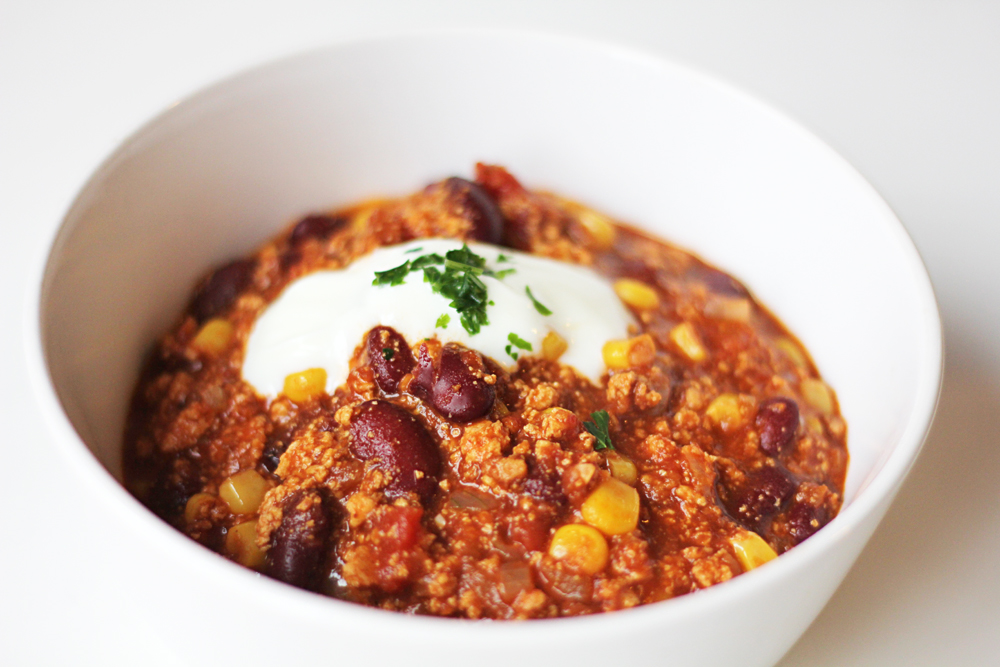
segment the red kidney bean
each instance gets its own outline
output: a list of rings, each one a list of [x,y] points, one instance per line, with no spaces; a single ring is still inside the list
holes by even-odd
[[[391,499],[415,491],[427,503],[437,486],[437,479],[440,469],[440,456],[438,448],[428,432],[418,420],[403,408],[383,400],[371,400],[360,405],[352,417],[350,427],[352,452],[363,460],[377,458],[379,467],[393,478],[386,489],[386,493]]]
[[[380,326],[372,329],[368,334],[366,340],[366,345],[370,366],[373,372],[376,383],[382,391],[388,394],[398,394],[398,386],[403,377],[413,369],[415,363],[410,349],[402,335],[388,327]]]
[[[417,395],[429,400],[435,409],[449,419],[467,423],[486,416],[492,408],[496,397],[495,387],[484,380],[488,372],[481,356],[476,352],[451,345],[444,345],[436,362],[431,356],[425,343],[420,348],[412,385]]]
[[[810,537],[822,527],[828,523],[830,519],[827,509],[823,506],[817,507],[804,501],[796,501],[789,510],[786,522],[788,533],[796,546]]]
[[[748,529],[755,530],[760,528],[763,522],[777,514],[796,489],[796,483],[782,470],[773,466],[765,466],[755,471],[748,473],[744,482],[738,488],[732,489],[723,486],[721,496],[723,504],[731,516]]]
[[[504,218],[498,205],[486,190],[478,184],[459,177],[452,177],[444,180],[444,187],[449,193],[452,200],[458,204],[461,216],[468,220],[472,226],[470,238],[492,244],[500,244],[503,238],[504,226]]]
[[[200,322],[204,322],[230,307],[243,290],[249,286],[252,280],[255,265],[252,260],[236,260],[216,270],[202,284],[195,294],[190,307],[191,314]]]
[[[317,490],[297,491],[283,503],[283,514],[281,524],[272,532],[270,548],[267,553],[266,571],[270,576],[294,586],[309,589],[316,588],[319,571],[326,545],[332,531],[332,523],[325,509],[321,494]]]
[[[289,238],[291,245],[296,246],[311,238],[322,239],[330,236],[344,227],[348,220],[343,216],[333,216],[325,214],[313,214],[305,217],[293,228]]]
[[[760,436],[760,449],[770,456],[777,457],[791,444],[795,437],[799,424],[799,412],[796,402],[787,398],[776,397],[767,399],[760,404],[755,420],[755,424]]]

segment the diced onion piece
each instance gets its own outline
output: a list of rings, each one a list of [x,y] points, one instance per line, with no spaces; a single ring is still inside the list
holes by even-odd
[[[532,579],[531,568],[526,562],[510,562],[504,564],[499,568],[497,588],[501,598],[508,604],[512,604],[519,594],[524,591],[530,590],[534,587]]]
[[[238,473],[226,479],[220,486],[219,495],[234,514],[252,514],[258,510],[269,487],[267,480],[254,470],[250,469]]]
[[[613,287],[616,293],[622,301],[628,305],[637,309],[644,310],[656,308],[659,303],[658,293],[650,286],[640,281],[628,278],[624,278],[615,281]]]
[[[296,403],[302,403],[319,396],[324,392],[328,373],[323,368],[312,368],[296,373],[289,374],[285,379],[283,390],[284,395]]]
[[[832,393],[828,386],[821,380],[810,378],[806,378],[800,382],[800,389],[807,404],[808,404],[825,415],[829,415],[833,414],[834,408],[834,401]]]
[[[614,535],[626,533],[635,529],[638,523],[640,507],[640,499],[637,491],[627,484],[613,477],[602,482],[581,505],[581,512],[585,521],[607,535]]]
[[[243,566],[254,569],[260,569],[265,563],[265,552],[256,545],[256,521],[248,521],[237,525],[229,529],[226,536],[225,548],[227,553]]]
[[[208,355],[218,355],[225,351],[229,346],[234,336],[234,328],[228,320],[220,318],[213,318],[204,323],[191,342],[192,347],[198,351]]]
[[[463,509],[482,510],[494,509],[498,506],[498,502],[496,498],[489,494],[465,488],[460,488],[451,494],[450,499],[450,504],[455,507]]]
[[[551,540],[548,552],[554,559],[564,562],[574,569],[589,575],[596,574],[604,569],[608,561],[608,548],[606,539],[599,531],[589,526],[580,524],[568,524],[557,529]]]
[[[543,339],[541,346],[542,357],[547,360],[552,361],[556,361],[565,353],[568,348],[568,343],[564,338],[554,331],[549,331]]]
[[[204,493],[196,493],[189,498],[185,506],[185,510],[184,514],[186,523],[191,524],[203,517],[207,507],[215,503],[215,497],[210,494]]]
[[[807,367],[807,358],[799,346],[792,340],[786,337],[782,337],[775,340],[775,346],[780,350],[798,367],[803,368]]]
[[[627,457],[613,450],[605,452],[609,470],[614,478],[619,480],[631,486],[635,484],[638,478],[638,472],[635,463]]]
[[[697,363],[704,361],[707,357],[707,353],[697,332],[690,322],[683,322],[672,329],[669,334],[670,341],[691,361]]]
[[[704,308],[704,312],[706,316],[712,318],[745,323],[749,322],[751,314],[751,304],[749,299],[738,297],[730,297],[718,295],[711,295],[706,301]]]
[[[749,415],[745,414],[740,403],[739,397],[735,394],[729,393],[723,393],[714,399],[706,410],[706,416],[725,434],[733,434],[740,430],[745,424]]]
[[[578,220],[590,235],[596,247],[600,249],[610,248],[615,241],[616,233],[614,226],[609,219],[602,215],[593,211],[584,209],[579,211],[578,216]]]
[[[758,534],[748,531],[740,531],[731,541],[736,557],[746,572],[778,557],[776,553]]]

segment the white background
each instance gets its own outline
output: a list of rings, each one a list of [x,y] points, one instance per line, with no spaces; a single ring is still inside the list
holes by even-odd
[[[832,665],[922,666],[1000,664],[1000,427],[995,415],[1000,409],[1000,233],[1000,2],[780,2],[503,1],[227,2],[37,2],[0,0],[0,281],[0,400],[4,429],[0,441],[0,664],[175,665],[176,660],[139,615],[126,610],[105,545],[128,536],[108,534],[90,519],[102,508],[86,499],[72,472],[59,459],[35,410],[24,373],[22,329],[26,283],[72,197],[101,159],[143,121],[188,93],[242,68],[303,49],[367,35],[432,27],[513,27],[591,37],[662,55],[730,81],[794,116],[854,163],[896,210],[924,257],[936,288],[945,325],[947,368],[938,416],[924,451],[886,519],[831,603],[782,663],[782,667]]]

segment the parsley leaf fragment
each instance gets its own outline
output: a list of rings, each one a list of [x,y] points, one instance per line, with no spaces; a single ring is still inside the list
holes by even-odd
[[[533,303],[536,310],[541,314],[545,316],[551,315],[552,311],[548,308],[539,302],[533,295],[531,291],[529,286],[525,286],[526,293],[529,297]]]
[[[609,415],[605,409],[590,413],[592,421],[589,420],[584,422],[584,428],[596,438],[594,446],[594,451],[599,451],[607,449],[615,450],[609,432]]]
[[[390,361],[393,359],[395,351],[391,348],[385,347],[387,348],[382,348],[382,352],[383,356],[386,361]]]
[[[442,328],[442,329],[446,328],[450,322],[450,317],[447,313],[440,315],[436,322],[435,328]]]
[[[388,285],[395,286],[403,284],[405,277],[411,272],[411,263],[408,259],[404,264],[388,270],[379,272],[375,271],[375,279],[372,284],[376,286]]]
[[[508,340],[511,342],[505,348],[505,352],[515,360],[519,359],[519,353],[512,351],[515,347],[521,350],[529,351],[533,351],[533,347],[531,343],[521,338],[513,332],[508,335]]]

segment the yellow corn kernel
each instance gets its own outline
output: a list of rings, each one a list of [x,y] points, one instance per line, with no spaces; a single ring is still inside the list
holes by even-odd
[[[736,557],[746,572],[776,558],[777,554],[768,543],[755,533],[747,531],[740,531],[731,541]]]
[[[574,569],[588,575],[593,575],[603,570],[607,565],[609,552],[606,540],[599,531],[589,526],[580,524],[568,524],[557,529],[550,543],[548,553],[555,559],[566,563]]]
[[[298,373],[289,374],[284,381],[283,394],[296,403],[303,403],[322,394],[325,390],[327,374],[323,368],[311,368]]]
[[[786,337],[781,337],[774,341],[776,347],[782,352],[798,367],[803,368],[807,367],[807,358],[799,346],[793,341]]]
[[[556,361],[565,353],[568,348],[568,343],[564,338],[554,331],[549,331],[542,341],[541,347],[542,357],[547,360],[552,361]]]
[[[638,476],[637,468],[634,462],[627,457],[613,450],[605,452],[609,470],[614,478],[632,486],[636,483]]]
[[[624,303],[637,309],[652,309],[658,307],[659,301],[657,292],[650,286],[640,281],[627,278],[616,280],[613,286],[615,292]]]
[[[683,322],[672,329],[669,334],[669,338],[690,361],[697,363],[703,361],[707,358],[707,353],[696,330],[690,322]]]
[[[250,469],[238,473],[228,478],[220,485],[219,496],[234,514],[251,514],[257,511],[266,493],[269,489],[269,482],[254,470]]]
[[[220,354],[228,348],[234,336],[234,328],[229,321],[221,318],[214,318],[207,321],[200,329],[191,343],[192,347],[205,354],[214,355]]]
[[[243,566],[254,569],[260,569],[265,563],[265,552],[256,544],[256,521],[249,521],[237,525],[229,529],[226,536],[225,548],[227,553]]]
[[[730,393],[723,393],[714,399],[705,412],[706,416],[725,434],[732,434],[738,431],[745,425],[748,415],[744,410],[737,395]]]
[[[590,235],[596,247],[600,249],[610,248],[614,243],[616,236],[616,232],[613,223],[603,215],[587,209],[579,210],[578,216],[578,220]]]
[[[632,339],[612,340],[605,343],[602,349],[603,360],[609,369],[620,370],[637,366],[649,365],[654,360],[656,351],[655,344],[650,334],[643,334]]]
[[[750,301],[746,298],[734,297],[728,297],[717,295],[712,295],[707,300],[704,307],[704,312],[706,316],[712,318],[745,323],[749,322],[752,310]]]
[[[583,503],[580,510],[585,521],[607,535],[615,535],[629,532],[635,529],[638,523],[640,504],[638,492],[627,484],[613,477],[602,482]]]
[[[834,408],[834,400],[830,389],[823,381],[811,378],[806,378],[800,382],[800,389],[807,404],[815,408],[825,415],[829,415],[833,414]]]
[[[215,497],[210,494],[204,493],[197,493],[189,498],[185,506],[185,510],[184,514],[186,523],[190,524],[205,516],[207,510],[215,501]]]

